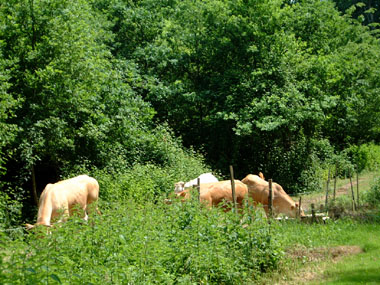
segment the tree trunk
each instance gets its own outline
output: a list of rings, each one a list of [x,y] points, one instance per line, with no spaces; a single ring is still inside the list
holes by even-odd
[[[35,170],[33,165],[31,166],[32,182],[32,194],[34,201],[36,205],[37,207],[38,205],[38,198],[37,194],[36,185]]]

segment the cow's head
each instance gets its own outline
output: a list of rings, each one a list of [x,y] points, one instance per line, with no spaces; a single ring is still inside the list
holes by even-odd
[[[180,192],[176,193],[176,198],[182,199],[180,200],[183,202],[191,198],[191,195],[190,190],[192,189],[187,189],[185,190],[184,190]]]
[[[176,183],[175,184],[175,193],[178,193],[184,191],[185,182],[181,181]]]
[[[289,214],[289,217],[295,218],[299,216],[301,217],[305,217],[304,211],[303,210],[301,206],[301,210],[299,205],[296,201],[293,206],[292,204],[291,206],[291,210]]]

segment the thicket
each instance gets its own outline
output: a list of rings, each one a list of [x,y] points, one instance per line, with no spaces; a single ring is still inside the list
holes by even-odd
[[[269,232],[273,229],[257,215],[253,221],[246,214],[241,222],[233,213],[201,210],[198,203],[165,205],[161,202],[172,192],[174,182],[190,179],[211,170],[222,178],[227,176],[228,165],[234,165],[236,179],[260,171],[282,185],[288,193],[317,190],[331,167],[336,167],[342,175],[348,171],[377,168],[379,160],[379,117],[380,48],[375,26],[365,26],[356,11],[364,8],[360,5],[347,10],[340,1],[335,1],[344,14],[338,11],[332,1],[293,1],[271,0],[258,1],[128,0],[4,0],[0,5],[0,282],[7,284],[49,283],[121,283],[126,280],[139,283],[211,283],[238,284],[257,280],[262,272],[276,267],[282,254],[281,247]],[[75,218],[52,229],[52,235],[24,234],[18,229],[22,221],[35,222],[37,196],[48,183],[83,173],[92,175],[99,181],[102,216],[92,217],[88,225]],[[365,16],[377,15],[372,9]]]
[[[156,112],[155,118],[162,122],[167,122],[177,135],[182,136],[185,146],[195,146],[203,152],[208,163],[227,175],[229,163],[235,165],[238,177],[243,177],[248,173],[256,173],[260,170],[282,184],[290,193],[314,190],[319,180],[319,168],[349,147],[371,141],[378,142],[379,99],[378,90],[379,74],[376,68],[379,60],[379,46],[375,31],[362,25],[361,18],[351,16],[360,5],[346,11],[344,15],[338,11],[332,1],[194,1],[142,1],[127,5],[121,0],[99,2],[97,8],[107,12],[115,37],[111,50],[117,58],[136,61],[143,77],[136,91],[151,103]]]
[[[48,283],[71,284],[83,283],[90,284],[124,284],[128,283],[145,284],[192,284],[196,283],[221,284],[241,284],[258,280],[263,273],[276,267],[283,254],[278,242],[272,237],[271,228],[267,221],[254,213],[238,216],[232,212],[225,213],[217,209],[209,210],[200,206],[198,201],[168,205],[162,203],[137,203],[132,199],[117,203],[102,202],[103,216],[92,216],[86,225],[80,218],[74,218],[65,223],[50,229],[43,227],[28,235],[15,234],[12,242],[0,232],[0,284],[44,284]],[[52,234],[45,235],[48,229]]]
[[[371,186],[370,190],[367,192],[365,198],[369,205],[378,209],[380,208],[380,180],[378,177]]]
[[[141,200],[152,200],[171,191],[173,182],[193,178],[203,172],[212,170],[226,178],[229,164],[234,165],[236,178],[260,171],[284,186],[288,193],[311,191],[320,188],[320,180],[326,176],[328,168],[337,164],[360,170],[376,165],[369,154],[379,141],[379,81],[380,48],[375,27],[364,26],[354,7],[342,14],[332,1],[288,1],[276,0],[254,1],[186,1],[148,0],[139,1],[115,0],[79,1],[59,0],[5,0],[0,6],[0,198],[2,226],[18,223],[21,216],[31,218],[34,201],[47,183],[82,173],[94,175],[101,182],[101,197],[105,199],[124,197]],[[4,211],[8,207],[12,208],[12,215]],[[365,15],[375,15],[370,9]]]

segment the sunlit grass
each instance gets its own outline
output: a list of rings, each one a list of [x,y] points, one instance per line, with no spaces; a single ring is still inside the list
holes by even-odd
[[[379,282],[380,274],[380,238],[380,223],[364,223],[357,221],[347,219],[345,220],[331,221],[326,224],[315,224],[311,225],[292,222],[281,223],[275,224],[272,233],[278,236],[286,253],[285,258],[280,266],[279,270],[270,273],[263,278],[262,284],[303,284],[307,283],[316,284],[323,284],[327,283],[338,284],[355,284],[361,279],[362,284],[375,284]],[[334,249],[340,246],[359,247],[362,252],[344,256],[338,256],[335,260],[331,254]],[[324,255],[313,256],[313,251],[323,252]],[[300,251],[298,256],[292,255],[287,252]]]

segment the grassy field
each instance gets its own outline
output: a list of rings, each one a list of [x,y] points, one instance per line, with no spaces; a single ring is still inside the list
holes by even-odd
[[[286,252],[285,257],[278,270],[268,274],[261,280],[262,284],[380,284],[380,213],[376,211],[369,211],[363,208],[355,213],[346,211],[352,217],[340,219],[335,221],[331,220],[324,224],[316,224],[312,225],[290,222],[276,224],[274,232],[277,236]],[[337,200],[346,205],[351,202],[351,185],[349,179],[339,179],[337,183]],[[360,197],[363,198],[377,176],[375,172],[367,172],[359,177],[359,183]],[[308,207],[312,203],[324,202],[324,192],[307,195],[302,197]],[[356,184],[354,187],[356,195]]]
[[[380,223],[367,223],[363,224],[357,221],[347,220],[336,221],[325,224],[317,224],[311,225],[288,222],[276,226],[275,234],[282,240],[283,247],[285,248],[285,258],[281,264],[279,269],[266,275],[261,281],[262,284],[303,284],[307,283],[314,284],[378,284],[380,281],[380,257]]]
[[[177,202],[170,205],[162,203],[127,201],[111,202],[101,201],[102,216],[92,216],[88,224],[78,218],[74,218],[51,229],[51,234],[46,235],[46,227],[39,233],[15,232],[12,237],[0,234],[0,284],[195,284],[325,284],[368,284],[380,282],[380,219],[379,212],[366,213],[337,220],[330,220],[324,224],[307,224],[292,220],[274,221],[269,224],[258,211],[247,212],[241,217],[231,212],[225,213],[219,209],[206,210],[195,200],[188,203]],[[361,185],[370,180],[369,176],[365,177]],[[360,187],[363,193],[368,190],[364,187]]]

